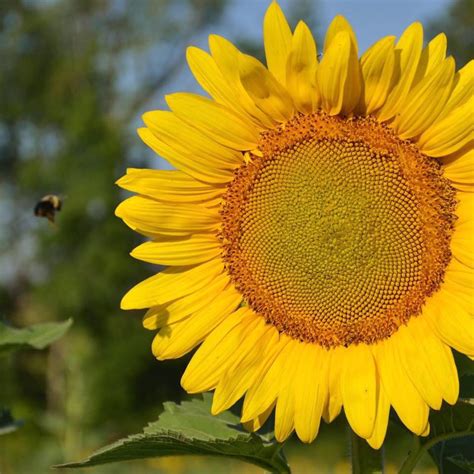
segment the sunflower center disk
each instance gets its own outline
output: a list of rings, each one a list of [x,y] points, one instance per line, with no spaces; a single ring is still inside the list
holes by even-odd
[[[414,146],[395,137],[388,129],[371,119],[346,120],[319,114],[298,116],[279,129],[262,135],[260,146],[263,155],[240,168],[227,191],[222,211],[223,225],[222,233],[223,257],[234,283],[251,307],[279,330],[299,340],[315,342],[326,347],[364,342],[369,343],[388,337],[412,316],[419,314],[425,299],[439,287],[450,256],[449,241],[454,220],[455,194],[442,176],[437,162],[419,153]]]

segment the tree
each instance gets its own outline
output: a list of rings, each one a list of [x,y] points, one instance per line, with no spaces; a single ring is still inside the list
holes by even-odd
[[[2,203],[0,315],[14,325],[22,326],[37,322],[75,317],[74,327],[63,341],[56,343],[49,353],[34,354],[27,352],[0,364],[0,403],[6,403],[26,419],[26,426],[15,439],[2,440],[6,447],[0,458],[0,470],[30,471],[41,456],[43,466],[77,455],[83,448],[86,430],[93,446],[92,436],[107,437],[116,432],[125,432],[154,413],[161,400],[178,397],[179,373],[172,365],[160,366],[154,362],[150,352],[151,334],[142,330],[136,318],[119,310],[120,295],[143,277],[143,266],[132,261],[127,253],[139,242],[113,215],[115,207],[123,197],[114,182],[125,170],[128,162],[147,167],[145,146],[140,158],[133,157],[133,144],[138,142],[129,124],[145,108],[145,102],[184,65],[183,52],[186,44],[207,25],[218,18],[224,5],[224,0],[163,0],[141,3],[141,8],[129,9],[130,4],[103,0],[38,2],[7,0],[0,3],[0,55],[2,62],[0,81],[0,190]],[[50,192],[65,198],[55,226],[33,217],[33,207],[38,199]],[[63,453],[58,453],[54,438],[62,440]]]
[[[448,41],[448,45],[449,53],[455,57],[458,69],[472,59],[472,52],[474,49],[474,37],[472,33],[474,26],[474,2],[471,0],[453,0],[448,8],[447,12],[443,12],[439,17],[434,19],[428,27],[431,37],[441,32],[447,33]]]

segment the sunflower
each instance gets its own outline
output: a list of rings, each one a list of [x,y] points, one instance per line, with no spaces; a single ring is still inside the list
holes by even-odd
[[[143,326],[157,332],[151,348],[157,360],[178,358],[198,347],[181,380],[187,393],[214,390],[212,412],[217,415],[243,397],[242,421],[248,430],[258,430],[275,408],[275,437],[282,442],[294,431],[303,442],[311,442],[318,434],[321,418],[330,423],[343,410],[353,431],[377,449],[384,441],[391,406],[408,429],[420,436],[429,433],[428,410],[457,402],[459,383],[451,348],[474,357],[472,290],[474,282],[473,245],[474,166],[472,120],[473,61],[456,72],[454,59],[446,56],[446,36],[440,33],[423,48],[423,30],[419,22],[409,26],[397,41],[392,35],[380,39],[359,58],[356,36],[348,22],[339,15],[330,23],[320,56],[309,28],[301,21],[292,32],[278,4],[270,4],[262,24],[267,67],[220,36],[209,36],[210,53],[191,46],[186,53],[191,71],[209,97],[188,93],[174,93],[165,98],[170,109],[145,113],[139,135],[148,146],[167,160],[176,170],[129,169],[118,185],[137,194],[121,203],[115,213],[130,227],[150,239],[131,252],[136,259],[168,267],[132,288],[121,301],[124,309],[147,308]]]

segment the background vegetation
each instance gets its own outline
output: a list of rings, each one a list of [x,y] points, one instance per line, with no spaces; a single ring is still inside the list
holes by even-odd
[[[141,313],[123,313],[118,309],[122,293],[154,270],[132,260],[128,255],[139,239],[112,215],[123,195],[114,184],[128,166],[150,166],[150,155],[133,132],[139,115],[148,108],[157,108],[160,91],[178,78],[184,65],[184,47],[219,23],[228,6],[225,0],[163,0],[134,2],[105,0],[0,0],[0,319],[20,328],[34,323],[75,319],[67,335],[45,351],[25,350],[0,358],[0,406],[8,406],[15,417],[26,421],[18,431],[0,437],[0,470],[2,474],[44,473],[52,464],[84,457],[96,448],[129,433],[140,431],[142,426],[157,417],[163,400],[180,400],[184,395],[178,383],[187,359],[157,364],[150,351],[152,335],[141,328]],[[331,472],[347,472],[349,464],[343,459],[349,451],[341,421],[325,428],[317,443],[308,448],[296,444],[290,451],[299,472],[315,472],[315,454]],[[459,66],[466,62],[473,49],[474,1],[456,0],[445,15],[433,21],[431,32],[445,31]],[[172,458],[164,460],[98,468],[91,472],[103,473],[136,472],[244,472],[241,464],[198,459]],[[32,207],[41,196],[53,192],[64,197],[64,206],[54,226],[32,216]],[[292,14],[312,18],[318,6],[304,0],[291,2]],[[396,445],[388,446],[389,458],[396,458],[397,450],[408,450],[409,440],[398,436]],[[240,41],[244,49],[262,54],[258,47],[243,36]],[[245,472],[259,472],[257,468],[245,466]]]

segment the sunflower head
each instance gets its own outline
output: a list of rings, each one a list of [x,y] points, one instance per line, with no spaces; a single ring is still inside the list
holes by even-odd
[[[453,57],[446,57],[446,37],[440,34],[424,46],[421,24],[411,24],[399,38],[385,36],[359,57],[356,35],[344,17],[337,16],[328,28],[321,56],[309,28],[301,21],[292,31],[277,3],[270,4],[264,19],[265,66],[220,36],[209,36],[209,53],[191,46],[186,53],[190,69],[210,98],[185,92],[166,96],[170,110],[145,113],[145,127],[138,131],[144,142],[177,169],[173,171],[131,169],[117,184],[138,194],[119,205],[116,212],[126,224],[150,239],[132,252],[135,258],[169,267],[132,288],[122,299],[122,308],[149,308],[143,320],[146,328],[158,331],[151,350],[159,360],[179,357],[199,346],[181,380],[188,393],[214,390],[213,413],[222,412],[244,396],[242,419],[248,429],[257,430],[275,408],[275,435],[283,441],[295,430],[300,439],[308,443],[316,437],[321,418],[330,423],[343,409],[352,429],[377,449],[384,442],[390,406],[414,434],[429,433],[428,408],[439,409],[443,400],[453,404],[458,396],[458,379],[451,348],[474,357],[472,296],[473,276],[473,103],[474,62],[456,72]]]

